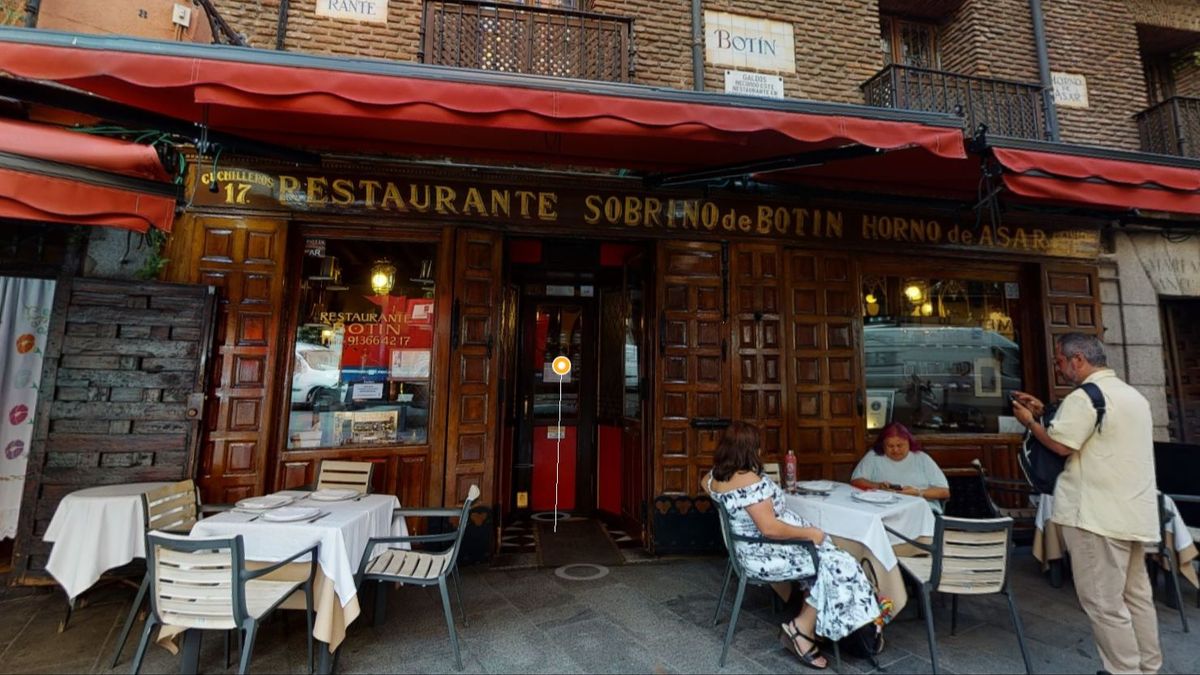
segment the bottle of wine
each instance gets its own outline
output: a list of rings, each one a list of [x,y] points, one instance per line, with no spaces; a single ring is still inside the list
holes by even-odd
[[[793,450],[788,450],[785,461],[785,487],[789,489],[794,489],[796,485],[797,475],[797,460]]]

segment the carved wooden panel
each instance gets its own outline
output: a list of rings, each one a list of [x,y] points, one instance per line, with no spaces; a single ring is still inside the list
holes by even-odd
[[[1101,305],[1097,267],[1092,266],[1061,264],[1047,264],[1043,266],[1044,322],[1046,333],[1047,367],[1050,372],[1054,370],[1054,340],[1060,335],[1071,332],[1090,334],[1102,337]],[[1060,399],[1073,389],[1054,371],[1050,382],[1052,399]]]
[[[190,267],[173,269],[173,275],[220,286],[218,321],[212,363],[208,407],[206,413],[207,429],[199,479],[205,501],[226,503],[268,490],[268,452],[275,426],[271,383],[276,380],[279,332],[282,321],[286,222],[266,219],[200,217],[190,223],[194,253],[176,250],[173,254],[190,261]],[[286,481],[294,480],[296,468],[288,464]]]
[[[24,503],[15,567],[23,573],[37,574],[44,566],[49,547],[41,538],[61,498],[69,492],[94,485],[183,479],[194,474],[201,434],[200,420],[216,295],[205,286],[78,278],[60,280],[50,324]]]
[[[444,503],[448,505],[461,504],[471,484],[477,484],[481,491],[480,506],[494,504],[493,485],[496,467],[499,378],[496,347],[502,282],[502,248],[500,235],[488,231],[460,230],[457,238],[454,261],[454,302],[450,360],[451,364]]]
[[[711,467],[712,457],[719,435],[717,430],[692,428],[691,419],[706,417],[730,417],[729,392],[722,253],[721,244],[702,242],[664,242],[658,244],[657,287],[658,327],[657,344],[659,364],[657,378],[654,494],[692,494],[698,490],[700,474]]]
[[[772,244],[734,244],[731,255],[731,322],[733,330],[733,400],[734,418],[755,424],[761,433],[763,461],[781,461],[787,449],[787,418],[785,414],[785,363],[783,313],[784,286],[780,247]]]
[[[782,255],[785,294],[783,323],[786,328],[787,392],[791,402],[787,443],[797,456],[799,477],[804,478],[831,478],[846,479],[865,448],[861,354],[861,320],[858,303],[858,275],[854,260],[845,254],[788,249]]]

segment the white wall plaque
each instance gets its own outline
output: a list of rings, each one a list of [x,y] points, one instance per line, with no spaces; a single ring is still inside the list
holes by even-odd
[[[388,0],[317,0],[316,7],[316,15],[330,18],[345,19],[377,23],[387,23],[388,7]]]
[[[739,68],[795,73],[794,27],[792,23],[775,21],[721,12],[705,11],[705,37],[706,59],[709,64]]]
[[[1052,72],[1052,85],[1054,101],[1057,106],[1069,108],[1089,108],[1087,84],[1085,76],[1078,74],[1059,72]]]
[[[782,77],[767,74],[732,70],[725,70],[725,93],[776,98],[780,99],[784,98],[784,86]]]

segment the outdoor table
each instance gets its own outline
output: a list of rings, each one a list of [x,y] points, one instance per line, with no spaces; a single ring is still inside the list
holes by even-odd
[[[171,484],[167,482],[146,482],[140,483],[98,486],[79,490],[66,495],[58,505],[42,540],[53,544],[45,569],[63,588],[71,602],[98,581],[104,572],[145,556],[145,518],[142,497],[146,492]]]
[[[191,536],[202,538],[243,536],[248,568],[260,567],[286,558],[305,548],[318,544],[318,567],[314,584],[314,638],[329,648],[321,653],[322,666],[328,666],[328,656],[336,650],[344,639],[347,627],[359,616],[360,610],[354,578],[367,542],[372,537],[407,536],[407,528],[403,519],[393,520],[393,510],[401,506],[395,495],[366,495],[361,498],[334,502],[303,499],[293,505],[314,506],[329,514],[313,522],[273,522],[247,512],[227,511],[200,521],[194,526]],[[310,568],[309,562],[295,562],[263,578],[275,580],[298,580],[306,578]],[[172,639],[183,629],[165,626],[157,638],[159,644],[175,652]],[[303,592],[297,592],[284,602],[282,608],[303,610],[305,606]],[[302,498],[309,493],[286,491],[281,493]]]
[[[1052,495],[1040,495],[1035,521],[1036,528],[1033,546],[1033,555],[1042,563],[1043,571],[1052,563],[1061,563],[1065,547],[1059,526],[1051,520],[1054,500]],[[1171,498],[1165,497],[1167,511],[1173,514],[1173,518],[1165,527],[1168,546],[1172,546],[1177,551],[1180,569],[1179,573],[1195,587],[1200,587],[1200,580],[1192,563],[1197,558],[1198,552],[1191,533]]]
[[[917,553],[915,549],[887,532],[885,526],[914,540],[929,540],[935,533],[936,519],[926,500],[913,496],[896,494],[897,500],[888,504],[874,504],[856,500],[851,495],[859,490],[847,484],[837,482],[829,495],[803,494],[786,494],[786,504],[788,508],[831,536],[835,544],[861,562],[868,561],[874,574],[877,591],[893,601],[893,614],[898,615],[907,602],[907,596],[897,557],[897,544],[903,554]]]

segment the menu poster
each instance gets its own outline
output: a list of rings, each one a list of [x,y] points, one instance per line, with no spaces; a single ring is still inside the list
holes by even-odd
[[[392,349],[390,355],[389,378],[393,380],[417,380],[429,378],[431,369],[431,351],[426,349]]]

